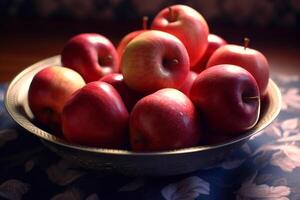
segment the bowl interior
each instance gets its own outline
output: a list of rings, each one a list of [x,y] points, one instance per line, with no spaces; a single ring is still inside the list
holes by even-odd
[[[62,139],[51,134],[37,126],[33,122],[33,115],[29,109],[27,97],[28,89],[33,77],[37,72],[46,67],[52,65],[61,65],[60,60],[60,56],[55,56],[41,61],[27,68],[15,77],[9,86],[5,98],[5,105],[12,118],[20,125],[33,134],[49,143],[53,143],[57,145],[60,145],[65,147],[82,151],[106,154],[131,155],[147,156],[148,155],[158,155],[181,154],[202,151],[219,148],[233,144],[240,141],[249,139],[250,137],[259,132],[271,123],[279,113],[281,106],[281,97],[280,92],[276,84],[270,79],[269,81],[267,98],[264,102],[258,123],[250,130],[242,134],[227,141],[210,145],[199,146],[177,150],[160,152],[146,153],[137,153],[126,150],[95,148],[71,144]]]

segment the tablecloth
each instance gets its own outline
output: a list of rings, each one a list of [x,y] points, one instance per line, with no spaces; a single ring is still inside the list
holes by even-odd
[[[207,169],[202,169],[188,174],[165,177],[129,177],[113,174],[104,174],[94,171],[83,169],[61,158],[43,146],[39,139],[28,133],[14,122],[9,116],[4,107],[3,100],[7,84],[0,85],[0,197],[6,199],[50,199],[54,200],[63,199],[85,200],[128,199],[182,200],[197,199],[248,199],[271,200],[300,199],[300,125],[299,121],[300,111],[300,78],[296,75],[273,74],[272,78],[279,86],[282,94],[283,102],[281,111],[276,120],[259,134],[252,138],[240,148],[236,150],[220,164]]]

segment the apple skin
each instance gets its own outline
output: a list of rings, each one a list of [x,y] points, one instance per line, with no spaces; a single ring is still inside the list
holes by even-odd
[[[206,50],[203,56],[195,65],[192,70],[198,73],[199,73],[205,69],[208,61],[211,56],[216,50],[222,46],[226,45],[227,43],[224,39],[217,35],[213,34],[209,34],[208,37],[208,45]]]
[[[113,74],[109,74],[101,78],[100,81],[102,81],[111,84],[118,92],[122,98],[124,103],[125,103],[126,107],[129,112],[131,111],[133,107],[139,99],[141,99],[144,95],[137,92],[133,90],[126,85],[124,81],[123,75],[118,73],[111,73]]]
[[[207,23],[201,14],[192,8],[188,6],[184,5],[174,5],[160,11],[153,20],[151,28],[154,30],[159,30],[170,33],[180,39],[185,46],[188,52],[192,68],[204,54],[208,44],[208,40],[209,28]],[[170,18],[170,10],[171,8],[174,20]]]
[[[197,73],[192,71],[191,70],[188,74],[188,75],[182,86],[179,89],[179,90],[189,97],[189,94],[194,81],[197,77]]]
[[[75,71],[71,69],[59,66],[50,66],[43,69],[36,74],[33,78],[29,87],[28,96],[28,100],[29,106],[33,114],[36,121],[40,124],[50,129],[55,134],[59,134],[61,131],[61,114],[66,101],[70,98],[73,93],[84,86],[85,82],[81,76]]]
[[[62,117],[63,133],[67,141],[77,144],[103,148],[112,148],[121,149],[125,147],[126,143],[128,143],[128,126],[129,114],[119,94],[110,84],[100,81],[95,81],[89,83],[81,89],[76,92],[67,102],[63,110]]]
[[[189,98],[181,92],[176,89],[170,88],[165,88],[149,95],[137,102],[132,111],[130,118],[130,142],[133,151],[140,152],[147,152],[171,150],[194,146],[200,143],[201,135],[201,130],[198,113],[195,107]]]
[[[266,95],[269,78],[269,65],[267,60],[265,56],[260,52],[256,50],[248,48],[244,48],[243,46],[233,45],[224,45],[216,50],[212,55],[209,60],[207,64],[207,68],[217,65],[222,64],[231,64],[239,66],[245,69],[251,73],[256,80],[260,91],[260,95],[262,99]]]
[[[117,48],[118,56],[119,54],[119,59],[121,60],[124,50],[129,42],[134,38],[140,34],[146,31],[147,30],[137,30],[139,31],[134,31],[129,33],[122,38]]]
[[[147,94],[151,93],[163,88],[178,88],[182,85],[188,74],[190,65],[188,54],[184,46],[179,39],[172,35],[161,31],[151,30],[140,34],[129,43],[125,49],[121,61],[121,70],[126,84],[131,88],[136,91]]]
[[[119,58],[116,50],[113,44],[106,37],[99,34],[93,33],[84,33],[75,36],[70,39],[66,44],[61,54],[61,61],[63,66],[71,68],[80,73],[86,82],[96,81],[105,75],[111,73],[119,71]]]
[[[253,76],[248,71],[238,66],[225,64],[223,65],[218,65],[207,69],[200,73],[194,82],[190,92],[190,98],[204,116],[205,122],[208,126],[209,132],[218,134],[231,136],[236,135],[253,127],[257,122],[260,111],[260,103],[259,90],[256,82]]]

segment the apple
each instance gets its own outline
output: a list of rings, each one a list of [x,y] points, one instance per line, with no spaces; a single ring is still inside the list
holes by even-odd
[[[100,81],[95,81],[87,84],[73,95],[66,103],[63,110],[62,117],[63,133],[67,141],[77,144],[103,148],[115,148],[119,149],[123,148],[128,140],[128,124],[129,114],[119,94],[110,84]]]
[[[63,66],[71,68],[80,73],[86,82],[89,82],[98,80],[105,75],[111,73],[119,71],[119,58],[116,50],[113,44],[106,37],[99,34],[93,33],[85,33],[74,36],[65,45],[61,54],[61,61]]]
[[[199,74],[194,82],[190,92],[190,98],[204,116],[203,118],[208,126],[209,132],[222,135],[233,136],[250,129],[257,123],[260,111],[260,99],[258,86],[253,76],[246,70],[238,66],[226,64],[219,65],[206,69]]]
[[[200,141],[202,135],[197,110],[189,98],[181,92],[176,89],[170,88],[166,88],[160,90],[145,97],[138,101],[134,107],[130,116],[130,143],[133,151],[140,152],[147,152],[158,151],[173,150],[197,145]]]
[[[245,42],[245,46],[231,45],[226,45],[221,47],[214,52],[210,58],[207,64],[207,68],[220,64],[230,64],[237,65],[244,68],[251,73],[256,80],[260,91],[260,95],[263,99],[267,92],[267,88],[269,77],[269,65],[267,60],[265,56],[260,52],[256,50],[247,47],[247,39]]]
[[[197,75],[197,73],[192,71],[189,72],[187,77],[183,83],[183,85],[178,89],[186,95],[189,96],[190,91],[194,81],[196,79]]]
[[[28,100],[29,106],[33,114],[36,121],[41,125],[49,128],[53,133],[58,134],[61,132],[61,116],[65,103],[70,97],[73,93],[85,85],[85,82],[81,76],[75,71],[71,69],[59,66],[49,66],[36,73],[33,78],[29,87],[28,96]]]
[[[118,92],[122,98],[122,99],[125,104],[128,111],[131,111],[136,102],[143,97],[143,95],[133,90],[126,85],[124,81],[123,75],[118,73],[112,73],[114,74],[109,74],[101,78],[100,81],[106,82],[112,85]]]
[[[211,56],[215,50],[216,50],[222,46],[226,45],[227,43],[224,39],[217,35],[213,34],[209,34],[208,37],[208,45],[204,55],[203,56],[200,60],[199,59],[197,63],[192,69],[192,70],[198,73],[199,73],[205,69],[208,61]]]
[[[174,5],[160,11],[153,20],[151,28],[155,30],[159,30],[170,33],[180,39],[185,46],[188,52],[192,68],[204,54],[208,44],[208,40],[209,28],[207,23],[201,14],[192,8],[188,6],[184,5]]]
[[[141,30],[134,31],[129,33],[122,38],[118,45],[117,50],[120,60],[121,59],[123,52],[128,43],[134,38],[138,35],[146,31],[147,31],[147,29],[148,17],[144,16],[143,19],[143,29]]]
[[[186,49],[180,40],[171,34],[160,31],[152,30],[140,34],[129,43],[125,49],[121,61],[121,71],[124,77],[125,83],[132,89],[145,94],[151,93],[163,88],[169,87],[170,88],[178,88],[182,85],[188,74],[189,70],[189,58]]]

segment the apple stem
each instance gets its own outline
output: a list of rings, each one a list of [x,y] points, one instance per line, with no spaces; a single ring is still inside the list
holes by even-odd
[[[174,21],[174,13],[172,8],[170,7],[168,7],[169,13],[169,21],[172,22]]]
[[[107,58],[108,60],[112,60],[113,59],[112,55],[108,55]]]
[[[148,16],[143,16],[143,23],[142,21],[143,30],[147,30],[148,28]]]
[[[173,65],[176,65],[180,62],[176,59],[173,59],[172,62]]]
[[[167,59],[163,60],[163,64],[162,62],[163,66],[167,67],[171,67],[178,64],[180,62],[178,60],[174,58],[174,59],[171,60]]]
[[[245,37],[244,40],[244,49],[245,51],[248,47],[250,42],[250,39],[247,37]]]

